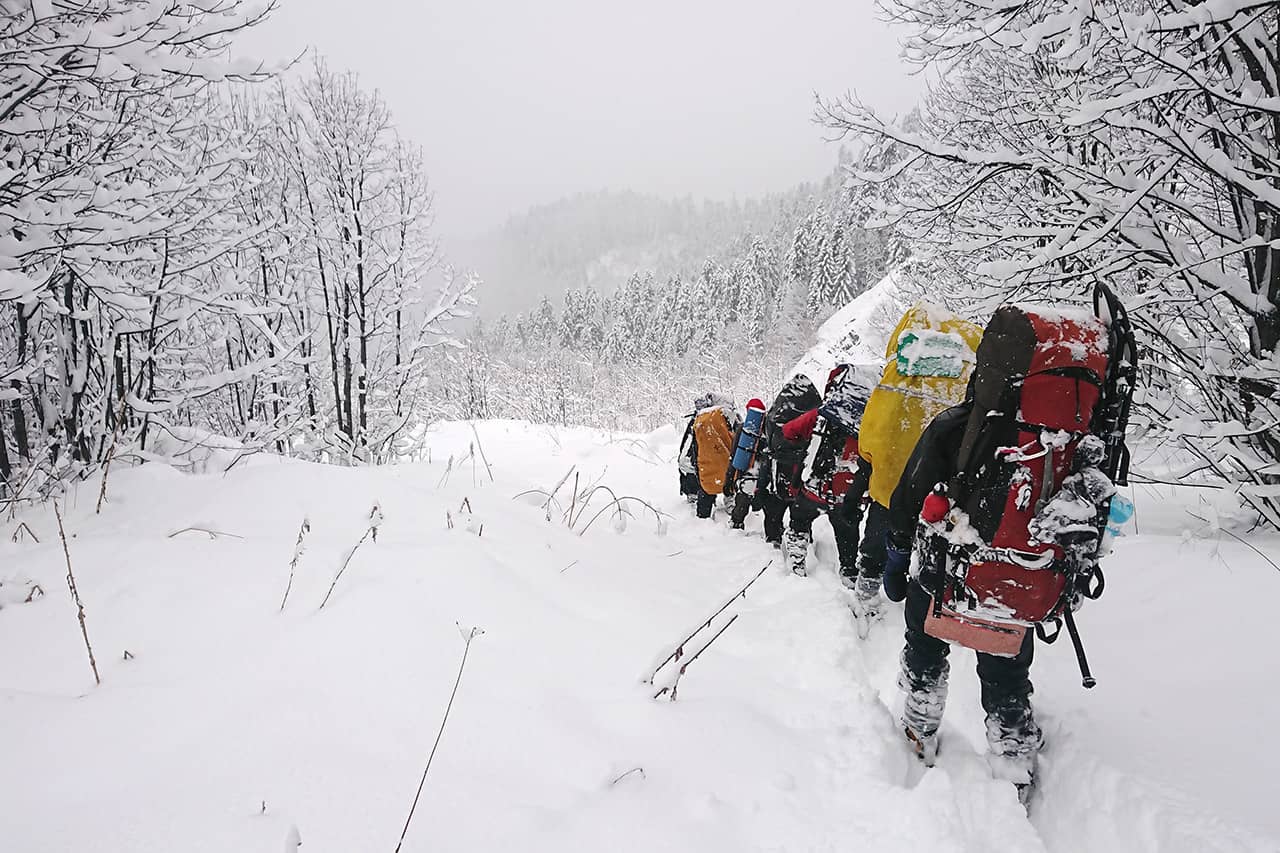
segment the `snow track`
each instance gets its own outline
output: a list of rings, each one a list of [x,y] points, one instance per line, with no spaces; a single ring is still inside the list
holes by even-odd
[[[1038,649],[1036,703],[1049,739],[1039,800],[1028,819],[1010,787],[987,772],[972,655],[953,652],[951,697],[938,766],[922,774],[898,734],[896,677],[902,614],[894,607],[860,642],[830,562],[825,522],[809,579],[794,578],[776,563],[726,614],[740,617],[686,672],[676,702],[652,699],[643,668],[702,622],[773,557],[753,518],[746,536],[698,519],[675,494],[674,453],[674,430],[624,440],[589,431],[486,422],[478,428],[497,481],[466,463],[444,478],[448,456],[462,457],[474,438],[465,424],[435,431],[432,464],[357,471],[258,459],[223,476],[185,476],[156,465],[114,473],[104,514],[93,516],[94,483],[66,508],[71,551],[104,681],[94,689],[64,583],[65,567],[48,511],[22,517],[42,540],[0,543],[0,848],[17,851],[268,851],[278,853],[295,825],[308,853],[392,850],[448,696],[462,646],[458,626],[482,626],[405,850],[622,851],[1274,851],[1280,848],[1280,818],[1269,801],[1277,750],[1266,721],[1280,696],[1266,622],[1202,607],[1204,573],[1260,600],[1276,600],[1280,582],[1242,546],[1180,540],[1170,494],[1139,504],[1151,532],[1121,547],[1107,597],[1080,616],[1101,685],[1089,695],[1080,689],[1069,646]],[[662,528],[638,505],[620,533],[606,516],[578,536],[604,496],[572,531],[521,490],[553,487],[572,465],[587,479],[648,500],[671,517]],[[316,608],[377,501],[386,517],[376,542],[362,544],[323,613]],[[286,610],[277,613],[299,524],[305,515],[313,525]],[[10,592],[34,581],[47,593],[27,605]],[[171,532],[200,526],[225,535]],[[558,494],[568,508],[572,479]]]

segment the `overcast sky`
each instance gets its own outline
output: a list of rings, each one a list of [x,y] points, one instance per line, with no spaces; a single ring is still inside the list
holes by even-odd
[[[403,132],[421,144],[436,192],[440,231],[447,242],[499,225],[508,215],[574,192],[607,188],[699,197],[750,196],[821,177],[834,162],[834,152],[811,121],[813,93],[836,94],[855,87],[868,102],[897,112],[909,108],[919,88],[900,63],[895,37],[875,17],[873,0],[536,0],[357,0],[281,0],[280,12],[247,39],[242,49],[273,60],[315,46],[334,68],[357,70],[366,86],[381,90]]]

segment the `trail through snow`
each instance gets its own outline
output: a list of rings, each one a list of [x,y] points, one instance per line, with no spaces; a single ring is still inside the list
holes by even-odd
[[[675,493],[675,430],[626,437],[501,422],[478,425],[496,481],[465,456],[475,440],[469,425],[443,425],[432,433],[432,462],[381,469],[343,469],[257,458],[223,475],[184,475],[157,464],[113,473],[103,514],[92,514],[98,485],[88,482],[66,507],[70,548],[104,682],[94,688],[64,579],[66,570],[50,510],[33,511],[5,526],[0,561],[0,848],[16,851],[279,851],[296,831],[308,853],[393,850],[456,675],[464,628],[481,628],[404,850],[570,851],[1274,851],[1280,848],[1280,818],[1270,801],[1278,748],[1270,734],[1280,687],[1271,659],[1275,628],[1224,603],[1206,607],[1216,587],[1233,590],[1233,601],[1276,600],[1280,576],[1240,543],[1184,539],[1177,490],[1138,495],[1143,531],[1111,558],[1108,595],[1080,615],[1100,687],[1083,692],[1068,643],[1038,649],[1036,702],[1048,736],[1040,798],[1028,819],[1009,786],[988,775],[972,655],[953,652],[951,695],[938,767],[923,773],[903,745],[896,721],[901,615],[896,607],[860,642],[833,571],[834,546],[820,521],[814,571],[807,580],[788,575],[752,520],[747,536],[696,518]],[[682,679],[678,701],[652,700],[644,670],[773,559],[773,566],[729,612],[741,615]],[[668,516],[661,524],[635,502],[625,523],[607,513],[578,535],[606,499],[599,491],[573,531],[561,519],[573,502],[571,475],[548,512],[528,489],[551,489],[573,466],[580,496],[591,482],[646,499]],[[316,609],[377,502],[385,518],[376,541],[361,545],[323,612]],[[278,612],[302,518],[313,525],[286,609]],[[20,520],[41,539],[11,539]],[[1279,552],[1275,538],[1254,537],[1257,547]],[[32,583],[46,594],[22,603]]]

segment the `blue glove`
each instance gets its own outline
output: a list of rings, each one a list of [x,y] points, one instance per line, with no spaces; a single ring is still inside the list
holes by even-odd
[[[892,602],[900,602],[904,600],[907,594],[908,584],[908,573],[911,555],[909,551],[900,550],[891,543],[886,542],[886,558],[883,579],[883,588],[885,596]]]

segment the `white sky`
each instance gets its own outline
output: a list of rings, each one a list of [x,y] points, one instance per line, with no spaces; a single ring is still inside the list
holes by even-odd
[[[537,0],[282,0],[279,13],[243,41],[242,51],[273,61],[315,46],[334,68],[357,70],[366,86],[381,90],[403,132],[421,145],[436,193],[439,229],[446,243],[498,225],[510,214],[583,190],[630,189],[667,196],[746,197],[819,178],[834,164],[835,152],[811,120],[814,91],[831,96],[853,88],[872,104],[895,112],[909,109],[919,88],[899,61],[896,36],[876,19],[872,0]]]

